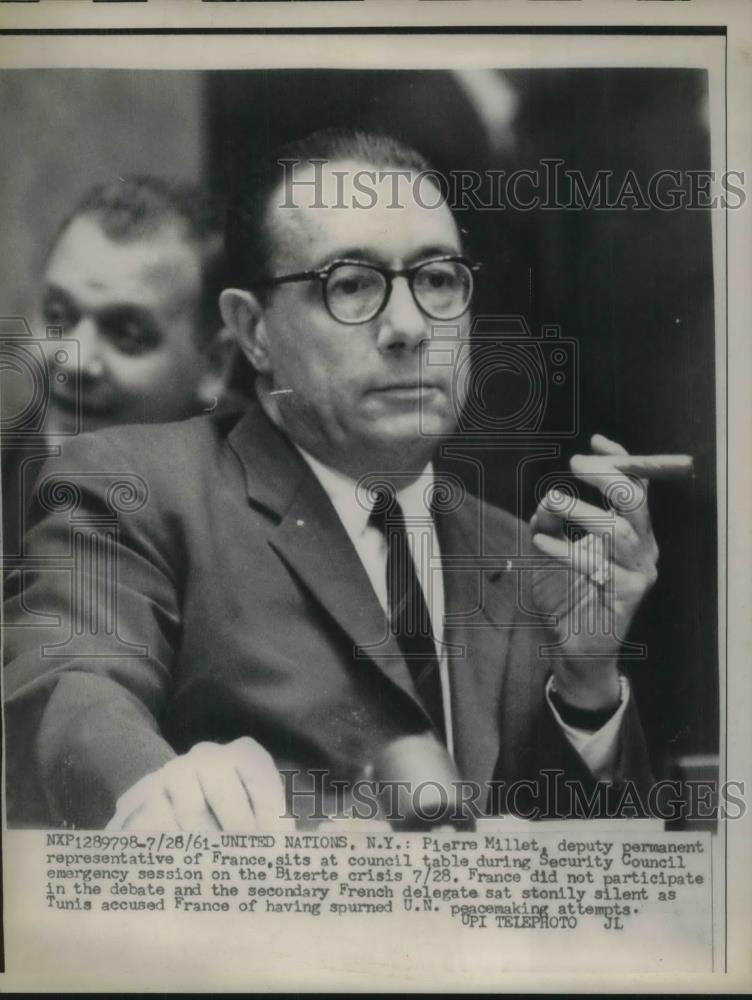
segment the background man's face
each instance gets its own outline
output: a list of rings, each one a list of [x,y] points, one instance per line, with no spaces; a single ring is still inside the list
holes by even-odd
[[[319,280],[281,285],[273,291],[263,318],[275,388],[293,390],[275,397],[282,418],[293,439],[321,459],[352,471],[394,455],[411,453],[424,462],[433,449],[429,435],[449,432],[456,422],[455,402],[452,398],[452,364],[428,370],[422,362],[429,345],[433,324],[447,328],[420,311],[404,278],[395,278],[387,307],[375,318],[358,326],[339,323],[326,310]],[[460,236],[448,207],[425,208],[413,197],[411,184],[401,184],[399,206],[395,208],[391,179],[377,185],[378,201],[372,208],[351,207],[353,173],[372,168],[367,164],[345,161],[331,164],[323,171],[323,191],[317,192],[329,207],[338,201],[333,171],[348,171],[340,201],[349,207],[311,208],[313,190],[303,187],[292,190],[297,208],[282,208],[280,191],[271,208],[272,272],[278,275],[321,268],[340,258],[357,259],[399,270],[443,254],[461,254]],[[438,203],[438,191],[426,181],[418,194],[426,206]],[[450,323],[465,332],[469,320],[467,314]],[[314,170],[296,175],[296,179],[312,179]]]
[[[197,409],[197,384],[207,365],[200,347],[195,326],[200,287],[200,266],[197,251],[182,238],[178,226],[167,226],[144,239],[124,242],[110,241],[95,217],[82,216],[74,219],[63,232],[48,261],[38,304],[37,326],[62,326],[64,337],[75,339],[79,344],[78,382],[82,405],[82,430],[119,423],[154,422],[185,418]],[[58,381],[53,351],[50,361],[51,369],[50,431],[69,431],[75,428],[76,394],[69,390],[71,379]]]

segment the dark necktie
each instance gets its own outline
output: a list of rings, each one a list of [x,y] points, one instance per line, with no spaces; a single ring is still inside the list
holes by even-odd
[[[446,735],[439,664],[434,641],[430,615],[410,551],[403,512],[395,497],[382,494],[378,498],[368,522],[380,530],[385,537],[387,548],[387,592],[390,630],[397,640],[413,679],[420,701],[431,719],[442,740],[446,743]]]

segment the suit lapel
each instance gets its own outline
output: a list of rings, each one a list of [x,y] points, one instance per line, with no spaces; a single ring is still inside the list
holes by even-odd
[[[500,699],[511,631],[503,626],[513,618],[515,606],[515,575],[504,570],[505,556],[512,554],[513,539],[490,538],[484,519],[487,507],[468,494],[462,507],[453,514],[436,518],[444,569],[445,603],[445,640],[449,645],[449,668],[456,761],[461,775],[479,782],[490,781],[499,750]],[[497,566],[486,569],[468,566],[476,556],[500,556]]]
[[[310,593],[353,642],[355,662],[367,669],[370,660],[417,705],[412,680],[396,641],[388,632],[384,613],[363,566],[329,498],[308,466],[286,437],[272,424],[258,406],[253,406],[231,433],[228,441],[243,465],[249,497],[254,504],[262,506],[276,515],[280,523],[270,532],[269,543]]]

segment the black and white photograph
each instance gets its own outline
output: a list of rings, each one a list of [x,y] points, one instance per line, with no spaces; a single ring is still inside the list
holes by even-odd
[[[746,974],[729,916],[729,838],[746,823],[748,796],[730,721],[749,700],[728,614],[730,553],[750,540],[729,535],[729,494],[743,456],[729,422],[730,389],[750,366],[730,349],[728,266],[738,219],[749,215],[747,163],[729,154],[728,36],[720,23],[580,31],[561,23],[515,33],[496,10],[483,29],[445,19],[446,34],[420,32],[416,3],[403,31],[385,24],[348,35],[279,25],[184,35],[142,33],[0,37],[0,117],[4,133],[0,299],[0,454],[2,469],[5,970],[76,982],[76,947],[99,942],[90,984],[157,990],[169,983],[269,989],[505,989],[533,973],[699,976],[710,993]],[[34,969],[31,954],[43,944],[46,967]]]

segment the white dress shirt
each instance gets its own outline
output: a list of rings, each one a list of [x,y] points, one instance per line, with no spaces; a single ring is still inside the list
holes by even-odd
[[[430,507],[433,470],[430,462],[416,480],[395,494],[405,516],[407,537],[416,570],[430,613],[435,644],[438,653],[448,752],[454,758],[452,711],[447,657],[443,647],[445,601],[440,547]],[[361,561],[375,593],[386,615],[388,611],[386,570],[387,550],[383,533],[369,522],[371,512],[363,503],[354,480],[323,464],[298,446],[299,451],[327,494]],[[596,777],[606,779],[611,775],[617,752],[621,722],[630,697],[627,679],[621,676],[621,705],[602,728],[594,732],[578,729],[564,723],[548,697],[553,678],[546,685],[546,697],[556,720],[567,739]]]

